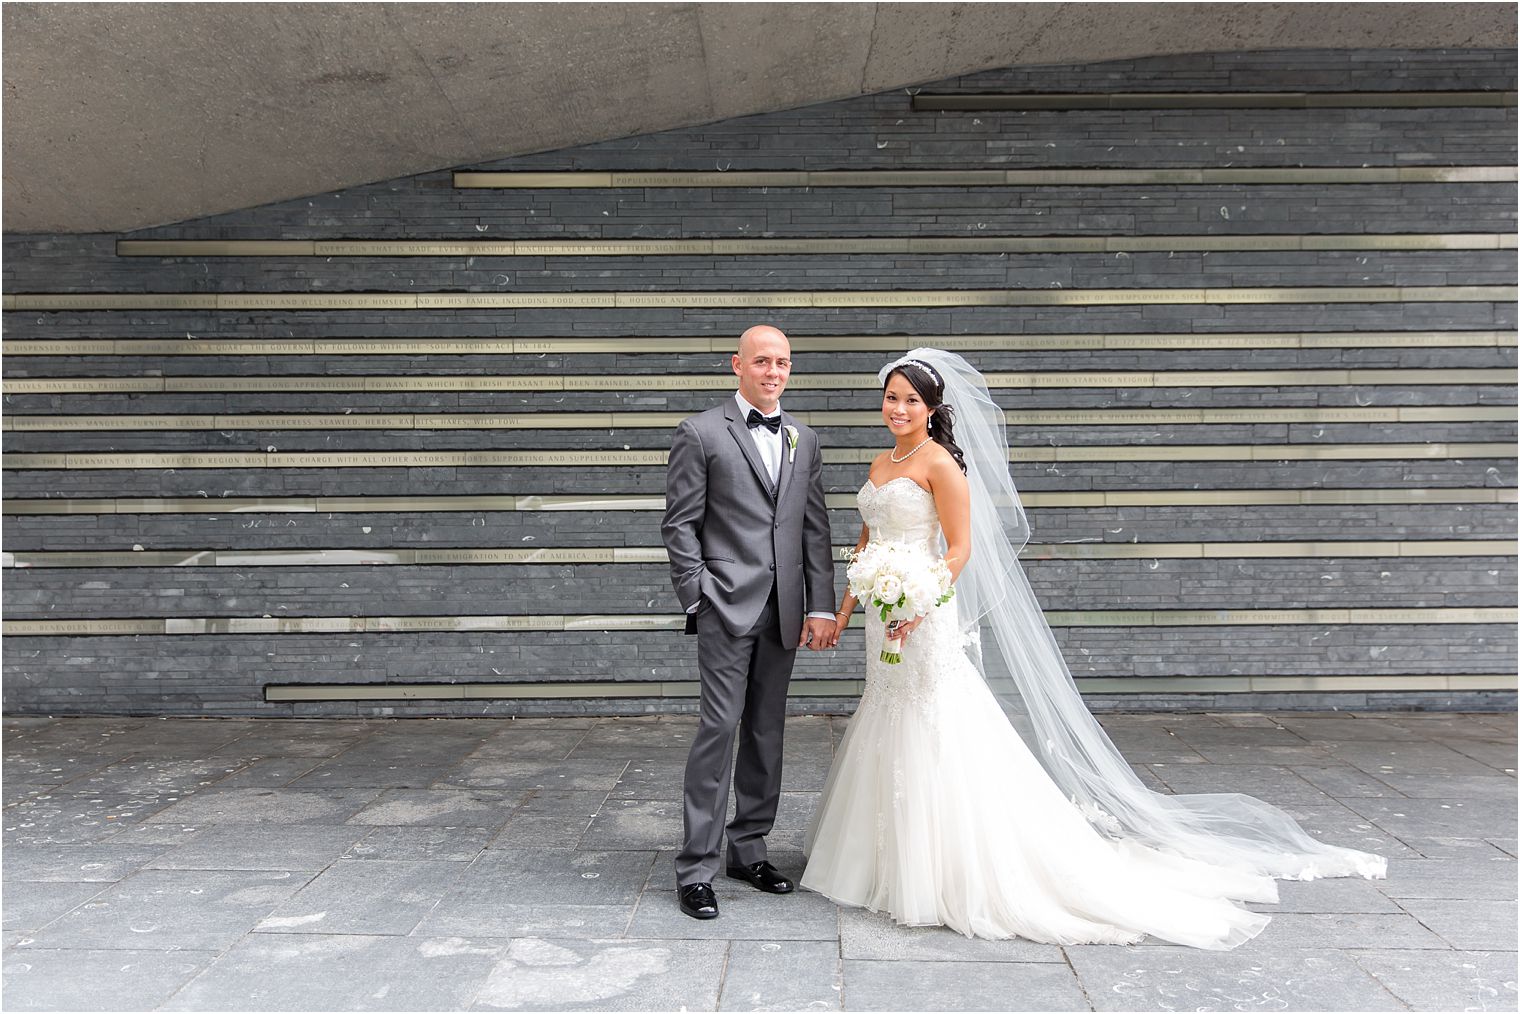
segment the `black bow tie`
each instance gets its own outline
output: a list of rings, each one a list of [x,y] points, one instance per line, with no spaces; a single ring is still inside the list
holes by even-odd
[[[748,428],[753,429],[759,426],[764,426],[773,433],[779,433],[781,424],[781,418],[779,414],[772,416],[764,416],[755,409],[751,409],[746,420]]]

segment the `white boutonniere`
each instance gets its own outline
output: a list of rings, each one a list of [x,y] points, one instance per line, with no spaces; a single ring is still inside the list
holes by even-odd
[[[799,431],[794,425],[787,425],[784,427],[788,443],[788,463],[792,463],[794,460],[799,437]]]

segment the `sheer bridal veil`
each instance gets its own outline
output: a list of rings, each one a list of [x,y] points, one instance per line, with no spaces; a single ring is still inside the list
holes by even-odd
[[[972,553],[956,584],[959,615],[968,648],[985,680],[1011,706],[1013,723],[1046,771],[1095,827],[1114,838],[1240,872],[1297,880],[1350,875],[1378,878],[1386,873],[1384,857],[1316,841],[1279,808],[1241,793],[1165,795],[1145,787],[1085,705],[1017,557],[1031,532],[1010,473],[1004,412],[992,399],[983,377],[958,354],[922,347],[880,370],[879,379],[908,359],[928,364],[944,383],[943,402],[955,409],[955,440],[963,451],[970,488]]]

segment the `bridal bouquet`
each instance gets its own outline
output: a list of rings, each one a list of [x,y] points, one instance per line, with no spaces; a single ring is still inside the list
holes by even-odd
[[[909,620],[947,602],[953,597],[952,576],[943,560],[930,554],[924,546],[884,541],[868,543],[864,549],[851,553],[847,576],[851,591],[860,600],[878,608],[881,620]],[[896,664],[901,661],[901,638],[888,636],[880,656],[883,663]]]

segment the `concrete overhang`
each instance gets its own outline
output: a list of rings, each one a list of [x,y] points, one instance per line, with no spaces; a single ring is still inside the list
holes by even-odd
[[[428,171],[867,94],[996,67],[1096,61],[1175,53],[1304,48],[1505,48],[1516,44],[1516,7],[1502,3],[12,3],[4,4],[4,229],[8,232],[116,232],[173,222]]]

